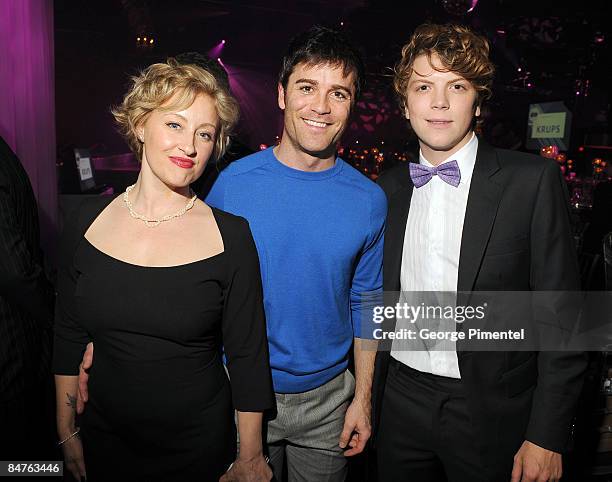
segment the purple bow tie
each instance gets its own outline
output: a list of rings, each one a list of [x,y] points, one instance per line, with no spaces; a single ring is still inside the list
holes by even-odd
[[[425,165],[409,162],[410,176],[416,188],[419,188],[428,183],[434,175],[438,175],[443,181],[452,186],[456,187],[460,184],[461,175],[458,163],[454,160],[453,160],[434,167],[429,167]]]

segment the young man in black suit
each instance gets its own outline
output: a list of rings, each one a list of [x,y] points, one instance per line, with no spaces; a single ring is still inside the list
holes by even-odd
[[[494,68],[489,59],[489,42],[463,26],[421,25],[405,46],[395,71],[394,86],[420,145],[420,164],[401,165],[381,175],[379,183],[386,192],[389,207],[384,252],[384,292],[558,291],[578,289],[577,262],[570,233],[567,200],[559,168],[550,160],[517,152],[495,149],[474,135],[474,126],[483,101],[490,97]],[[586,363],[584,353],[520,351],[402,350],[395,341],[377,355],[374,395],[377,426],[377,452],[380,481],[557,481],[562,476],[562,453],[567,446]]]
[[[37,205],[27,174],[18,159],[4,140],[0,136],[0,425],[2,432],[0,443],[0,460],[40,460],[50,456],[46,444],[53,418],[52,411],[44,405],[49,399],[51,377],[49,368],[53,311],[53,290],[42,269],[42,255],[39,244],[39,229]]]

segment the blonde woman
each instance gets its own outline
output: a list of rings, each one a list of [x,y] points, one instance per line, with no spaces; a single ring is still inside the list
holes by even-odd
[[[188,186],[201,175],[208,160],[222,156],[238,116],[238,107],[225,85],[204,68],[170,61],[152,65],[137,76],[122,103],[112,111],[125,138],[142,163],[138,181],[119,196],[85,201],[66,223],[61,249],[55,339],[54,370],[56,375],[58,434],[68,470],[78,479],[86,476],[88,480],[198,481],[213,480],[269,480],[272,476],[263,456],[261,437],[262,412],[273,405],[258,257],[246,220],[209,207],[195,196]],[[77,426],[75,408],[78,368],[87,342],[95,343],[95,360],[89,379],[89,404]],[[238,410],[238,426],[241,443],[240,455],[236,456],[236,438],[232,409]],[[225,351],[231,383],[226,376],[221,358],[221,347]]]

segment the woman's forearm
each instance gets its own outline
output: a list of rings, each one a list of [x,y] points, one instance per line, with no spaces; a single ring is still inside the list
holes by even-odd
[[[244,412],[238,411],[238,427],[240,444],[240,448],[238,456],[238,460],[250,460],[263,455],[262,436],[262,421],[263,417],[262,412]]]
[[[56,395],[56,417],[58,432],[58,436],[62,439],[71,435],[76,429],[75,423],[76,413],[76,405],[78,376],[73,376],[55,375]]]

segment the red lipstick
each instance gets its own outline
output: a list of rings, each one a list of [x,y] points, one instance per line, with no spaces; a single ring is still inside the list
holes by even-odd
[[[171,162],[180,167],[186,169],[192,168],[195,164],[193,160],[186,158],[174,156],[170,156],[169,158]]]

